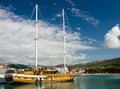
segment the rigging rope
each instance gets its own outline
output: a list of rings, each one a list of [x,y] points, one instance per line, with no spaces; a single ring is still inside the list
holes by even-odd
[[[32,20],[33,15],[35,11],[35,6],[34,8],[31,15],[30,19]]]
[[[38,13],[40,14],[42,21],[44,18],[40,9],[39,8],[38,6]]]

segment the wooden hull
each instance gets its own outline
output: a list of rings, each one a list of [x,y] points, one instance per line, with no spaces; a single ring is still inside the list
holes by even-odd
[[[76,75],[74,74],[53,74],[39,75],[31,75],[19,74],[7,73],[9,74],[5,74],[5,80],[9,83],[29,83],[44,82],[62,82],[73,81]]]
[[[43,82],[64,82],[73,81],[74,79],[75,78],[71,78],[67,77],[69,78],[58,78],[50,79],[52,78],[44,79]]]
[[[13,79],[13,83],[33,83],[37,82],[37,78],[33,79],[29,78],[29,77],[26,79],[24,79],[24,77],[20,79],[16,77],[16,78]]]
[[[54,74],[50,75],[44,75],[47,77],[43,79],[43,82],[64,82],[73,81],[74,79],[77,75],[75,74]]]
[[[9,83],[34,83],[42,81],[43,78],[45,78],[45,76],[33,75],[17,74],[9,73],[7,74],[5,74],[5,80]]]

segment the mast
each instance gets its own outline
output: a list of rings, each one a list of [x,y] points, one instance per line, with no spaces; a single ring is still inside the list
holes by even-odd
[[[36,69],[37,67],[38,63],[37,65],[38,57],[38,41],[37,43],[38,35],[38,5],[36,3],[36,23],[35,21],[36,25],[35,38],[35,53],[36,59],[35,57],[36,61]]]
[[[64,9],[62,9],[63,22],[63,39],[64,43],[63,44],[64,48],[63,46],[64,50],[63,48],[64,52],[64,74],[66,74],[66,48],[65,44],[66,46],[65,41],[66,34],[65,29],[65,22],[64,13]]]

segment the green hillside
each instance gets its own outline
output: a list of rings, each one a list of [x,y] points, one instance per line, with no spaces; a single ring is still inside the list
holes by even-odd
[[[120,58],[115,58],[113,59],[100,61],[96,61],[84,64],[78,64],[71,66],[71,69],[85,69],[86,71],[86,73],[120,73]]]
[[[80,67],[103,67],[114,66],[118,66],[116,67],[120,66],[120,58],[115,58],[113,59],[100,61],[96,61],[83,64],[77,64],[72,67],[77,67],[75,68]]]
[[[102,67],[115,66],[120,66],[120,58],[116,58],[114,59],[109,60],[97,61],[88,63],[83,66],[90,67]]]

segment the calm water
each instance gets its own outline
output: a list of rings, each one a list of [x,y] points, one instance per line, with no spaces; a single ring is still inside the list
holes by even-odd
[[[80,75],[82,76],[78,76],[74,82],[69,82],[53,83],[49,83],[33,84],[24,84],[20,85],[22,84],[16,84],[18,85],[14,84],[0,84],[0,89],[120,89],[120,75]]]

